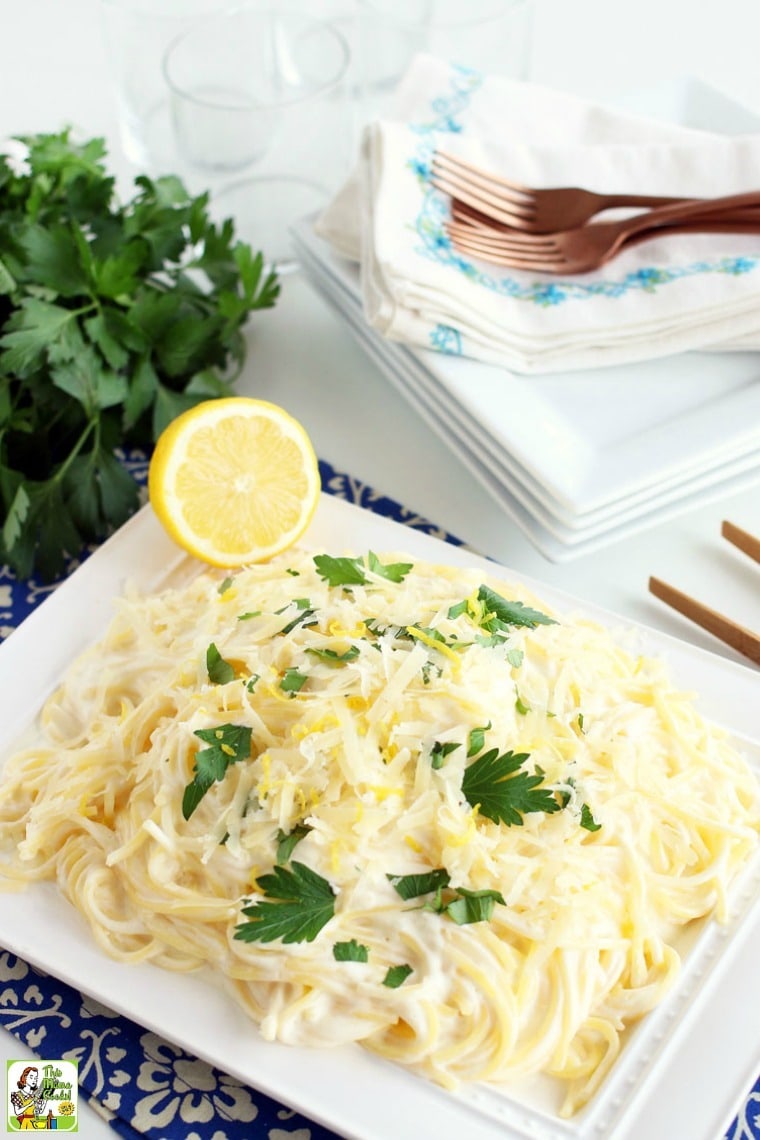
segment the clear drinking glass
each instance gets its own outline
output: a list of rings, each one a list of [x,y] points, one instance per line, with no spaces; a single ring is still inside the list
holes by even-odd
[[[307,4],[299,7],[272,0],[258,0],[236,10],[219,13],[195,24],[168,47],[162,68],[170,94],[170,110],[176,148],[181,162],[207,181],[220,214],[234,217],[241,235],[283,268],[290,263],[288,227],[301,217],[322,207],[339,185],[348,169],[352,144],[347,79],[351,57],[349,44],[337,22],[313,17]]]
[[[487,73],[525,79],[529,75],[533,8],[533,0],[358,0],[357,73],[362,76],[364,116],[367,120],[381,116],[389,98],[415,54],[423,52]]]
[[[169,99],[162,68],[166,48],[197,21],[229,6],[228,0],[102,0],[101,9],[104,35],[118,108],[122,147],[127,158],[142,171],[167,173],[174,171],[175,157],[169,117]]]

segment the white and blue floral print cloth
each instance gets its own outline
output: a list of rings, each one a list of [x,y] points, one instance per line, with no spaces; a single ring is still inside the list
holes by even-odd
[[[453,248],[444,230],[449,199],[429,184],[430,164],[437,146],[530,186],[579,185],[599,191],[708,198],[760,188],[760,119],[757,134],[726,136],[620,113],[541,86],[477,73],[428,56],[417,56],[398,89],[391,118],[367,125],[357,169],[317,221],[317,231],[338,253],[361,262],[364,311],[370,326],[389,338],[504,365],[518,372],[543,373],[617,364],[699,349],[760,349],[760,235],[673,235],[627,248],[599,271],[566,277],[502,269],[466,257]]]

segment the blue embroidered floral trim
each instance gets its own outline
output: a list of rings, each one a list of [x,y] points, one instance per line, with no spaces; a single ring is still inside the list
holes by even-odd
[[[430,342],[432,347],[443,353],[451,355],[462,355],[462,337],[460,331],[451,326],[438,323],[430,334]]]
[[[422,203],[413,228],[422,243],[415,248],[422,256],[458,271],[477,284],[499,295],[548,307],[572,300],[586,300],[592,297],[618,298],[632,292],[654,293],[659,288],[679,280],[709,273],[720,273],[737,276],[752,272],[760,266],[760,257],[749,256],[723,257],[716,260],[702,260],[681,266],[640,268],[617,280],[538,280],[526,282],[511,276],[497,277],[481,269],[453,248],[444,228],[448,213],[447,198],[429,184],[432,159],[436,145],[435,133],[460,133],[463,127],[459,117],[466,110],[473,95],[483,83],[483,76],[471,69],[452,65],[449,94],[432,100],[430,119],[410,125],[418,138],[417,149],[406,165],[416,176],[423,191]],[[429,336],[431,347],[442,352],[463,354],[462,333],[447,326],[437,325]]]

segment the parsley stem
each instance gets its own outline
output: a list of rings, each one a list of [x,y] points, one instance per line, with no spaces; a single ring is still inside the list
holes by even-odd
[[[95,430],[96,439],[93,454],[97,449],[100,433],[100,420],[97,416],[89,421],[72,447],[65,460],[51,477],[49,482],[54,483],[61,482],[71,464],[81,450],[89,435]]]

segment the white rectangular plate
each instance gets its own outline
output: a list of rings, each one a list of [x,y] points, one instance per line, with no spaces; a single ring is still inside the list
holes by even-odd
[[[538,1081],[510,1095],[476,1086],[453,1095],[356,1047],[308,1051],[264,1043],[253,1025],[222,991],[199,975],[181,976],[148,965],[130,966],[109,959],[97,949],[81,918],[50,884],[34,885],[0,910],[0,942],[20,956],[264,1092],[355,1140],[419,1140],[420,1135],[445,1140],[601,1140],[613,1134],[620,1140],[646,1135],[649,1140],[718,1140],[760,1068],[760,1019],[751,1015],[757,946],[760,939],[760,874],[746,877],[728,927],[707,926],[690,952],[680,982],[667,1000],[636,1029],[596,1101],[570,1122],[561,1122],[554,1114],[555,1090]],[[196,568],[171,543],[146,507],[75,572],[0,647],[0,672],[6,708],[15,712],[0,723],[0,757],[7,755],[75,655],[103,631],[111,615],[113,598],[131,581],[141,590],[157,589],[193,574]],[[749,739],[756,721],[757,673],[638,626],[642,651],[664,655],[679,685],[699,693],[701,711],[735,731],[747,756],[760,768],[760,745]],[[325,495],[307,537],[310,548],[334,552],[388,550],[454,565],[479,565],[492,572],[500,568],[465,551]],[[536,583],[526,583],[565,613],[580,610],[615,628],[631,624]]]
[[[335,257],[314,234],[308,218],[293,229],[293,242],[301,268],[326,302],[335,310],[382,373],[488,491],[503,511],[512,518],[540,552],[556,563],[580,557],[640,530],[709,501],[752,485],[760,479],[760,429],[752,428],[758,438],[741,444],[732,436],[711,464],[703,456],[695,466],[685,467],[667,481],[664,477],[656,488],[637,489],[629,496],[583,516],[567,514],[504,446],[496,441],[468,411],[463,404],[448,395],[422,361],[422,354],[378,336],[364,321],[358,284],[358,267]],[[758,420],[760,424],[760,384],[758,388]],[[540,419],[545,429],[548,422],[545,415]]]

